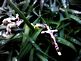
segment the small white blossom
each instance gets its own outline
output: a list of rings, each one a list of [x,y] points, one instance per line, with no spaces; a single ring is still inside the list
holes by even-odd
[[[53,30],[52,31],[46,23],[45,26],[47,29],[46,31],[42,31],[41,34],[42,34],[46,33],[50,35],[53,40],[53,43],[51,43],[55,45],[56,52],[57,50],[58,55],[62,55],[60,51],[59,50],[58,44],[56,43],[56,39],[54,35],[53,34],[53,33],[59,31],[57,29]]]
[[[62,55],[61,52],[57,52],[60,57]]]
[[[2,25],[6,26],[6,34],[11,34],[11,28],[18,28],[21,24],[23,21],[22,19],[21,21],[18,14],[16,14],[16,17],[12,17],[14,16],[7,18],[6,18],[2,21]],[[4,36],[5,36],[5,35],[4,34]]]
[[[16,57],[13,57],[12,61],[18,61]]]

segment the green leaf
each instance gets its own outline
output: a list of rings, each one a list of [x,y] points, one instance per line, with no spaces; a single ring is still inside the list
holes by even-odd
[[[18,58],[19,60],[29,52],[32,48],[32,44],[28,42],[31,40],[29,39],[31,37],[35,42],[37,37],[40,33],[41,31],[41,29],[37,29],[34,31],[35,32],[31,34],[29,38],[26,39],[26,42],[22,44],[22,46],[20,50],[20,52]]]
[[[43,10],[44,1],[46,0],[40,0],[40,7],[41,9],[39,10]]]
[[[37,55],[40,59],[40,61],[48,61],[48,59],[39,53],[37,53]]]
[[[36,39],[42,30],[43,29],[35,29],[35,32],[30,36],[33,40],[37,40]]]
[[[59,43],[63,44],[71,48],[75,51],[76,51],[76,49],[74,45],[70,42],[60,37],[57,37]]]
[[[29,36],[30,28],[26,25],[24,25],[24,29],[23,38],[22,42],[23,40],[23,42],[26,41],[26,40]]]
[[[29,5],[29,10],[28,8],[27,14],[30,14],[33,10],[34,5],[36,4],[37,0],[34,0],[33,4],[31,5]]]
[[[24,29],[24,32],[23,32],[22,45],[21,45],[21,49],[23,47],[23,50],[26,46],[28,44],[28,37],[29,37],[30,28],[25,24],[23,29]],[[24,46],[24,47],[23,46]]]
[[[40,17],[39,17],[33,22],[34,26],[37,22],[38,24],[40,20]]]
[[[29,38],[28,40],[30,28],[26,25],[24,25],[24,30],[22,42],[19,55],[18,57],[19,61],[24,55],[25,57],[26,53],[28,53],[31,49],[32,48],[31,44],[28,44]]]
[[[13,51],[12,49],[9,53],[7,61],[12,61],[12,57]]]
[[[16,34],[13,38],[12,36],[11,40],[15,40],[19,39],[20,42],[21,40],[20,39],[22,38],[22,34],[20,33]]]
[[[58,6],[56,4],[56,0],[52,1],[54,0],[50,0],[50,5],[49,9],[50,9],[52,13],[56,13],[58,10]]]
[[[51,45],[49,45],[45,52],[48,53],[50,46]]]
[[[31,0],[25,0],[26,3],[24,3],[22,10],[25,11],[29,5],[30,1]]]
[[[25,56],[31,49],[32,47],[30,43],[28,44],[29,43],[25,43],[28,45],[24,46],[23,45],[23,49],[22,47],[18,56],[18,60],[22,60],[20,59]]]
[[[74,15],[69,14],[70,18],[74,20],[78,23],[81,24],[81,22],[80,18]]]
[[[35,54],[40,58],[40,61],[48,61],[48,57],[43,54],[43,55],[39,53]],[[45,52],[47,55],[50,47],[49,45]]]
[[[34,57],[33,59],[34,55],[34,49],[35,48],[31,49],[29,59],[29,61],[33,61]]]
[[[20,16],[24,21],[24,23],[26,23],[29,27],[30,29],[34,30],[34,28],[28,20],[24,15],[23,12],[21,12],[17,6],[11,1],[13,0],[8,0],[10,5],[11,5],[11,6]]]
[[[61,24],[57,27],[60,31],[60,29],[63,29],[67,26],[69,26],[70,22],[65,24]]]
[[[59,31],[60,37],[63,38],[64,38],[64,27],[63,29]]]
[[[19,1],[21,2],[17,4],[17,6],[21,6],[27,2],[25,1]]]
[[[28,36],[29,37],[30,28],[26,25],[24,25],[24,30],[22,42],[20,52],[18,57],[19,61],[21,57],[22,58],[25,54],[29,52],[32,47],[31,44],[28,44],[29,40]]]
[[[70,39],[70,41],[80,46],[81,46],[81,42],[78,40],[72,37],[68,38]]]
[[[31,39],[33,38],[30,38],[30,42],[34,47],[34,48],[45,56],[51,59],[52,60],[56,61],[57,60],[51,57],[41,50],[41,48]]]

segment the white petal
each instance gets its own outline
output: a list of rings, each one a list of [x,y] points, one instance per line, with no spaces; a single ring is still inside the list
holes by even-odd
[[[62,55],[61,52],[57,52],[60,57]]]

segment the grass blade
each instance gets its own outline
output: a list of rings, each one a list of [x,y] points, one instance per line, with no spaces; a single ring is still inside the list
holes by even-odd
[[[31,49],[29,59],[29,61],[33,61],[34,57],[33,59],[34,55],[33,57],[34,53],[34,49],[35,48]]]
[[[40,61],[48,61],[48,59],[40,54],[41,53],[37,53],[37,55],[40,59]]]
[[[70,42],[60,37],[58,37],[58,42],[67,46],[71,48],[75,51],[76,51],[76,49],[74,45]]]
[[[13,0],[8,0],[10,5],[11,5],[13,9],[17,12],[24,21],[24,23],[26,23],[29,27],[30,29],[34,30],[34,28],[28,20],[24,15],[19,9],[12,1]]]

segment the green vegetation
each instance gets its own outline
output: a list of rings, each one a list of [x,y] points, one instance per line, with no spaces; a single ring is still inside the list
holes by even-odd
[[[3,24],[2,23],[3,19],[8,18],[12,16],[16,17],[16,14],[19,14],[19,18],[23,20],[23,22],[18,29],[14,29],[15,31],[16,32],[12,32],[11,36],[7,38],[4,37],[0,34],[0,61],[80,61],[81,59],[81,27],[81,15],[80,8],[77,8],[77,10],[73,9],[76,7],[71,5],[72,2],[67,0],[3,0],[5,1],[0,1],[0,24]],[[42,31],[47,30],[41,27],[35,27],[36,24],[43,24],[41,25],[47,24],[51,30],[53,30],[57,29],[58,31],[54,33],[54,36],[59,47],[59,49],[62,54],[61,56],[58,55],[56,50],[55,47],[54,43],[51,37],[48,33],[41,34]],[[4,27],[1,25],[0,28],[0,33],[5,31],[6,31],[5,27]]]

